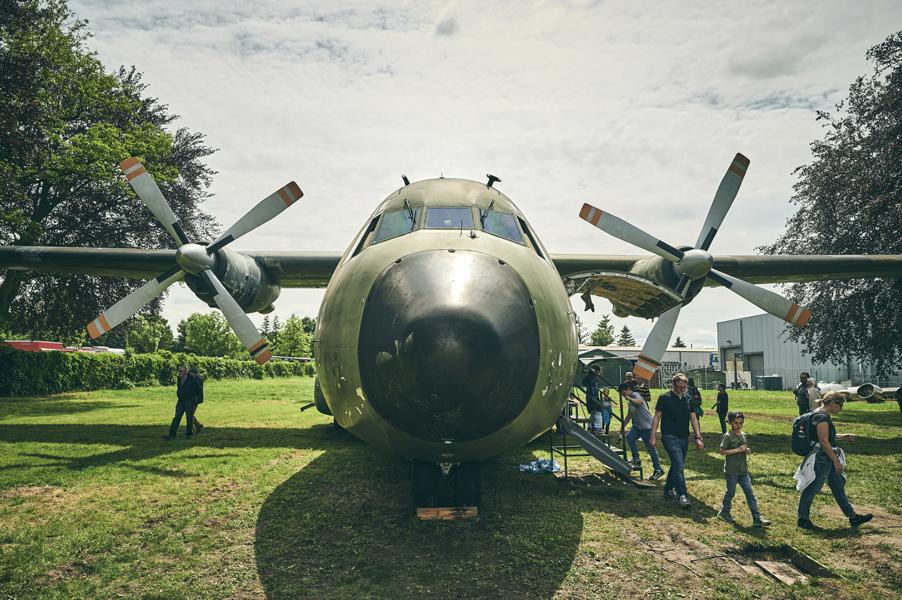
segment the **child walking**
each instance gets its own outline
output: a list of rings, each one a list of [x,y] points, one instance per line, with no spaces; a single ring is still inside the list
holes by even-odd
[[[764,527],[769,526],[770,522],[761,516],[753,490],[747,460],[747,455],[751,450],[748,445],[746,434],[742,430],[744,415],[740,412],[730,412],[727,416],[731,429],[723,435],[720,446],[720,454],[725,456],[724,470],[726,482],[726,489],[721,508],[717,515],[721,519],[728,523],[735,523],[731,513],[731,507],[737,483],[742,489],[753,518],[753,525],[757,527]]]

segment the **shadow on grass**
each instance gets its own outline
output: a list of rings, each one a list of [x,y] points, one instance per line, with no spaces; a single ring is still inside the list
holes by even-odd
[[[255,547],[258,571],[268,598],[344,597],[441,598],[550,598],[556,593],[573,562],[581,537],[586,499],[573,496],[549,475],[525,476],[510,462],[490,461],[483,464],[483,500],[478,520],[427,522],[417,521],[409,497],[410,467],[408,462],[361,447],[326,452],[275,489],[265,502],[257,519]]]
[[[107,409],[127,409],[138,408],[138,405],[129,405],[116,402],[78,399],[71,396],[55,396],[50,398],[43,397],[25,398],[0,398],[0,419],[19,417],[56,416],[60,415],[75,414]]]
[[[878,438],[857,434],[854,442],[838,441],[838,445],[842,447],[851,455],[874,455],[889,456],[899,454],[902,449],[902,437]],[[752,458],[756,454],[791,454],[790,441],[791,423],[785,435],[756,433],[749,434],[749,444],[753,451]],[[706,450],[718,451],[721,436],[707,433],[704,436]],[[843,432],[841,421],[837,421],[836,426],[839,433]],[[686,459],[691,461],[694,448],[689,448],[690,456]]]
[[[76,470],[151,459],[190,448],[298,448],[327,449],[360,444],[356,439],[325,424],[321,424],[300,428],[274,428],[230,427],[207,428],[190,439],[181,436],[173,440],[161,439],[166,427],[160,425],[60,424],[0,424],[0,441],[11,444],[23,442],[42,443],[117,446],[114,450],[76,457],[44,453],[30,453],[21,455],[55,462],[38,465],[44,467],[60,467]],[[154,472],[162,475],[180,477],[185,474],[158,468]],[[0,470],[19,468],[23,465],[5,465]],[[141,469],[155,469],[143,465]]]

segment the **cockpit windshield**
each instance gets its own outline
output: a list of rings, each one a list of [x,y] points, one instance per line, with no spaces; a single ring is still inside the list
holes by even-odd
[[[420,209],[408,208],[403,209],[387,211],[382,218],[378,228],[373,239],[374,243],[379,242],[405,234],[415,229]]]
[[[483,230],[487,232],[520,244],[525,245],[522,235],[517,227],[514,215],[510,213],[494,211],[490,208],[481,212],[480,218],[483,226]]]
[[[473,214],[471,208],[467,207],[431,207],[427,209],[425,227],[429,229],[473,229],[474,225]]]

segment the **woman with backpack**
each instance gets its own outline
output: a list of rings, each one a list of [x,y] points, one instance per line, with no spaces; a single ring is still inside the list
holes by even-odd
[[[842,410],[846,398],[841,392],[829,392],[822,400],[822,405],[808,415],[802,416],[798,419],[808,419],[808,424],[800,423],[806,430],[811,449],[795,475],[800,487],[804,482],[811,480],[802,490],[797,512],[799,528],[815,530],[816,526],[810,521],[810,511],[813,500],[826,480],[838,505],[850,522],[852,528],[872,520],[873,514],[858,515],[845,494],[845,456],[843,450],[835,447],[836,440],[853,441],[855,437],[850,434],[837,435],[832,417]]]

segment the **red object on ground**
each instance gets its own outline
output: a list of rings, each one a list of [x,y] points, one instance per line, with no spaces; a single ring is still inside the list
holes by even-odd
[[[59,351],[63,350],[63,344],[59,342],[39,341],[7,340],[1,343],[3,344],[22,351],[32,351],[36,352],[45,351]]]

